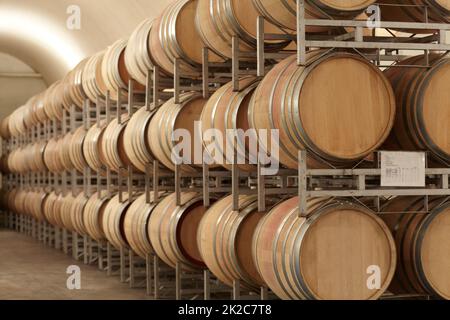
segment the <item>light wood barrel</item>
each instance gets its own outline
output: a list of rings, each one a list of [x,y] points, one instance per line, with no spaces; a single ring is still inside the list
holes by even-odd
[[[22,106],[14,111],[10,116],[8,122],[9,131],[10,131],[12,137],[17,137],[26,133],[26,128],[24,120],[26,106]]]
[[[83,152],[83,146],[84,142],[87,132],[84,126],[81,126],[74,132],[70,142],[69,143],[69,156],[72,163],[74,167],[78,172],[83,173],[84,169],[87,165]]]
[[[103,218],[105,209],[107,205],[110,200],[106,196],[106,192],[102,192],[101,194],[97,193],[93,194],[89,199],[86,204],[84,208],[83,217],[84,224],[87,234],[93,239],[100,242],[106,239],[105,234],[103,228]]]
[[[22,148],[22,151],[21,156],[23,157],[24,167],[24,168],[22,172],[35,172],[36,169],[34,163],[32,156],[33,156],[33,147],[30,143]]]
[[[27,171],[27,166],[25,161],[25,157],[23,155],[23,149],[21,148],[17,148],[10,153],[8,159],[8,166],[13,173],[23,173]]]
[[[46,165],[50,172],[55,173],[59,173],[63,171],[64,171],[64,166],[61,160],[61,158],[59,152],[62,146],[62,139],[60,139],[52,138],[47,144],[47,145],[44,152],[44,161]]]
[[[106,128],[106,122],[102,120],[102,122],[94,124],[87,132],[83,142],[83,153],[86,161],[89,167],[96,172],[105,173],[105,167],[100,156],[100,150],[101,141],[103,140],[104,132]]]
[[[54,226],[59,227],[63,227],[63,223],[61,217],[62,195],[57,193],[54,191],[50,193],[45,202],[44,207],[44,214],[46,218],[47,221]]]
[[[84,102],[87,97],[82,85],[82,81],[83,71],[85,66],[87,62],[87,59],[84,59],[72,70],[66,76],[63,81],[63,105],[66,110],[70,112],[72,105],[81,110]]]
[[[28,215],[32,216],[35,219],[40,222],[44,221],[45,217],[43,211],[43,205],[47,195],[45,192],[41,191],[30,191],[25,198],[25,207]]]
[[[153,211],[151,215],[148,227],[151,243],[156,254],[168,265],[175,269],[177,262],[181,263],[182,268],[188,270],[197,270],[205,267],[197,244],[196,237],[201,219],[207,209],[203,205],[203,199],[200,194],[193,192],[183,192],[181,195],[181,206],[177,206],[176,199],[176,194],[172,194],[163,199]]]
[[[19,158],[16,154],[20,153],[20,149],[16,149],[12,151],[9,153],[7,161],[8,161],[8,166],[9,170],[13,173],[18,173],[20,170],[20,160],[18,163],[16,159],[20,159]]]
[[[241,171],[254,171],[257,158],[257,149],[251,152],[249,144],[246,141],[244,135],[238,135],[241,129],[245,135],[249,133],[248,112],[249,102],[259,83],[258,79],[252,76],[248,76],[242,78],[239,82],[240,88],[245,88],[238,92],[234,92],[232,82],[225,85],[215,92],[208,101],[205,106],[201,115],[201,121],[204,140],[203,141],[206,153],[209,150],[207,146],[213,144],[218,153],[224,157],[220,164],[226,169],[231,170],[231,165],[234,161],[234,152],[238,158],[246,161],[238,161],[238,166]],[[208,130],[215,129],[221,132],[223,138],[221,142],[216,136],[209,140],[206,138]],[[257,134],[250,135],[255,143],[252,147],[257,147]],[[236,135],[233,134],[228,130],[233,130]],[[228,147],[235,152],[228,151]],[[213,154],[209,156],[213,159]]]
[[[70,209],[70,213],[71,225],[73,228],[72,232],[73,231],[74,231],[81,235],[86,235],[87,233],[84,221],[84,213],[85,207],[89,199],[85,196],[84,192],[80,192],[73,200]]]
[[[66,207],[65,200],[64,202],[65,196],[60,190],[58,190],[57,197],[54,203],[53,207],[53,211],[52,213],[54,221],[54,226],[58,227],[59,228],[66,228],[65,223],[70,221],[66,219],[65,214],[67,212],[63,212],[63,208]]]
[[[185,172],[196,172],[196,167],[200,167],[200,165],[194,165],[195,145],[202,145],[202,140],[194,142],[195,136],[195,121],[199,121],[201,116],[202,110],[207,101],[199,93],[187,93],[180,96],[180,104],[175,104],[175,99],[170,100],[160,107],[151,120],[148,132],[148,138],[150,149],[152,153],[160,163],[170,170],[175,171],[175,165],[172,159],[172,150],[178,144],[172,141],[173,134],[177,130],[185,130],[190,133],[191,141],[190,145],[191,149],[191,160],[187,154],[183,154],[183,162],[193,164],[181,166],[181,170]]]
[[[128,96],[127,93],[128,92],[130,76],[126,68],[124,56],[127,44],[127,40],[118,40],[106,49],[102,62],[101,71],[106,90],[110,91],[112,101],[118,99],[118,90],[122,90],[122,101],[126,100]],[[136,92],[144,91],[145,87],[137,83],[134,88]],[[102,93],[106,96],[106,91]]]
[[[446,299],[450,299],[450,276],[448,272],[450,265],[450,258],[448,254],[450,247],[450,203],[445,202],[446,198],[430,198],[429,207],[430,213],[410,213],[414,212],[426,212],[424,198],[414,197],[398,197],[387,203],[383,208],[383,212],[395,212],[391,214],[386,214],[382,216],[393,233],[397,247],[398,259],[396,273],[389,290],[397,294],[426,294],[440,297]]]
[[[39,119],[37,117],[35,110],[35,105],[37,97],[35,96],[34,96],[28,100],[25,106],[24,110],[25,114],[24,115],[24,119],[25,127],[29,130],[30,130],[39,123]]]
[[[34,108],[36,116],[41,124],[45,123],[48,119],[48,117],[45,111],[44,104],[44,102],[45,92],[41,92],[43,93],[38,94],[34,105]]]
[[[68,193],[62,196],[60,211],[60,218],[62,223],[61,227],[71,232],[74,232],[75,230],[72,220],[72,207],[75,200],[75,198],[72,194],[71,192]]]
[[[64,108],[62,95],[63,91],[63,87],[61,81],[57,81],[48,88],[45,94],[44,99],[44,111],[46,112],[47,116],[50,120],[57,120],[62,121],[63,117]]]
[[[38,141],[40,142],[35,142],[31,147],[30,158],[30,162],[32,162],[33,173],[34,172],[43,172],[47,170],[44,160],[44,154],[47,142],[43,141]]]
[[[149,40],[151,55],[156,65],[160,66],[164,72],[170,75],[174,74],[175,59],[179,58],[181,61],[180,68],[182,76],[193,77],[201,77],[202,51],[204,45],[196,29],[194,28],[197,2],[197,0],[176,0],[167,6],[161,15],[155,20],[151,29]],[[217,57],[211,55],[211,61],[218,61]]]
[[[395,243],[388,228],[381,219],[363,206],[348,202],[340,202],[328,199],[311,199],[308,204],[309,218],[299,218],[299,199],[296,197],[283,202],[272,209],[259,224],[253,238],[253,257],[258,270],[263,279],[276,295],[283,299],[351,300],[377,299],[382,295],[391,281],[395,271],[396,259]],[[375,266],[380,273],[379,289],[373,289],[369,285],[370,270]]]
[[[112,170],[118,173],[127,174],[128,171],[126,170],[131,163],[126,154],[124,145],[129,142],[124,140],[124,135],[125,129],[129,121],[129,115],[124,113],[121,117],[121,122],[116,118],[110,122],[110,123],[106,128],[100,141],[99,148],[100,158],[104,164]]]
[[[10,138],[11,137],[11,133],[9,127],[9,120],[10,116],[6,116],[8,117],[3,118],[0,123],[0,136],[4,139],[6,140]]]
[[[0,158],[0,172],[5,175],[11,173],[11,168],[10,168],[8,163],[8,159],[10,155],[11,154],[3,154]]]
[[[298,150],[307,150],[310,155],[338,165],[349,164],[365,157],[377,149],[389,135],[395,119],[395,99],[391,85],[378,68],[358,56],[345,53],[333,53],[324,56],[322,51],[315,51],[308,54],[308,67],[297,66],[296,56],[292,56],[284,60],[272,69],[257,88],[249,107],[249,121],[252,128],[259,130],[264,129],[268,130],[268,137],[260,136],[260,143],[262,148],[267,150],[270,146],[270,133],[272,129],[279,129],[279,159],[282,164],[290,168],[298,168]],[[320,167],[324,164],[310,157],[309,167]],[[349,79],[359,79],[356,81],[349,81]]]
[[[7,193],[6,198],[7,208],[9,208],[12,213],[18,214],[18,213],[15,207],[15,200],[16,196],[19,191],[18,189],[14,188]]]
[[[125,153],[132,164],[135,167],[140,171],[145,173],[147,166],[149,170],[153,170],[153,165],[154,157],[151,152],[149,144],[149,136],[148,132],[151,119],[155,115],[156,111],[148,111],[146,107],[142,107],[131,117],[124,132],[124,142],[125,140],[124,149]]]
[[[427,20],[431,23],[450,23],[450,3],[445,0],[378,0],[377,3],[381,4],[380,8],[382,20],[385,21],[421,22],[426,22]],[[432,33],[434,30],[423,31],[425,30],[410,29],[412,30],[401,30],[414,33]],[[426,19],[425,8],[426,6],[427,8],[428,15]],[[383,6],[383,4],[395,4],[396,6],[389,5]]]
[[[240,52],[255,52],[257,44],[257,18],[259,14],[252,2],[253,1],[229,0],[218,0],[213,2],[208,0],[198,0],[196,19],[196,27],[204,43],[214,52],[218,55],[224,58],[232,58],[232,36],[237,35],[240,39]],[[265,48],[270,51],[276,51],[285,47],[290,43],[287,41],[266,41]],[[280,29],[271,24],[267,24],[265,29],[267,33],[281,33]]]
[[[84,66],[82,74],[82,87],[87,96],[91,102],[96,103],[98,96],[101,100],[105,100],[105,94],[107,90],[102,76],[101,67],[105,52],[104,51],[96,54],[89,58]]]
[[[28,196],[28,192],[26,190],[20,189],[19,189],[17,193],[16,193],[13,201],[14,205],[13,204],[14,210],[14,211],[21,215],[29,215],[26,210],[25,203],[26,205],[26,197]]]
[[[206,213],[202,219],[200,225],[197,235],[198,245],[201,255],[209,270],[222,282],[232,287],[234,280],[242,280],[241,285],[248,288],[258,288],[265,285],[257,270],[252,258],[252,237],[259,222],[263,217],[263,213],[258,213],[257,196],[240,195],[239,198],[239,211],[233,211],[233,197],[229,196],[215,203]]]
[[[430,69],[420,68],[404,68],[400,67],[387,69],[385,73],[392,84],[395,92],[397,107],[397,114],[394,128],[390,137],[387,142],[389,149],[416,150],[429,150],[436,157],[448,161],[450,160],[450,142],[448,138],[450,131],[447,125],[442,125],[440,119],[447,119],[450,115],[450,92],[447,88],[450,78],[450,58],[439,59],[439,55],[431,55],[430,61],[432,65]],[[421,65],[425,63],[423,55],[403,60],[399,65]]]
[[[125,65],[131,77],[142,85],[146,86],[148,71],[153,70],[154,64],[151,55],[149,43],[149,39],[153,24],[153,19],[146,19],[134,30],[128,42],[125,52]]]
[[[133,201],[129,199],[129,195],[126,193],[122,193],[122,202],[120,202],[119,195],[114,196],[108,203],[104,211],[102,222],[102,227],[105,234],[107,240],[118,250],[128,248],[128,244],[124,228],[124,223],[125,215],[132,202]]]
[[[124,221],[124,232],[126,240],[132,250],[141,257],[145,259],[150,254],[154,253],[150,240],[148,229],[149,220],[152,213],[157,204],[154,200],[154,193],[150,191],[149,197],[150,203],[147,203],[146,194],[144,194],[139,197],[131,204],[126,213]],[[166,195],[161,191],[159,195],[160,199]]]
[[[325,19],[330,17],[339,18],[351,18],[355,17],[376,1],[374,0],[367,0],[347,1],[337,0],[331,1],[313,0],[305,3],[305,18],[310,19]],[[297,30],[297,6],[295,0],[253,0],[254,5],[260,14],[273,24],[279,27],[295,31]],[[307,32],[323,32],[325,28],[311,27],[307,27]]]
[[[70,156],[71,144],[71,142],[73,138],[73,134],[69,131],[61,140],[61,147],[59,151],[60,158],[63,165],[65,171],[70,171],[75,168]]]

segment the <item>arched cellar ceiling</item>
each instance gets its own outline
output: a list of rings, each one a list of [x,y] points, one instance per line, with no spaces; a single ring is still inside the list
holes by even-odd
[[[141,21],[150,17],[156,17],[172,0],[41,0],[1,0],[0,5],[0,52],[5,52],[18,58],[31,66],[34,70],[42,75],[47,85],[61,78],[82,59],[105,48],[118,39],[127,38]],[[81,14],[81,30],[70,30],[67,26],[67,20],[71,17],[68,8],[73,5],[78,6]]]

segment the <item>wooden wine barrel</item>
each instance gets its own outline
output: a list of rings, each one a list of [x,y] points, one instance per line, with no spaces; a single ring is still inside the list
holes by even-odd
[[[207,145],[214,145],[219,159],[223,156],[223,160],[219,163],[226,169],[231,170],[231,165],[234,161],[234,154],[238,155],[236,160],[241,159],[246,161],[237,161],[239,169],[243,171],[254,171],[257,158],[257,149],[250,150],[250,146],[243,135],[241,136],[237,135],[239,130],[242,130],[245,135],[249,132],[248,113],[249,102],[259,83],[258,78],[251,76],[247,76],[238,81],[240,88],[245,88],[238,92],[234,92],[232,82],[225,85],[215,92],[208,101],[203,109],[201,116],[201,121],[204,140],[203,141],[206,153],[208,150]],[[216,137],[207,138],[207,132],[212,129],[215,129],[221,132],[223,139],[221,140]],[[257,147],[257,136],[255,134],[251,136],[255,142],[251,147]],[[235,135],[226,130],[234,130]],[[211,159],[216,159],[215,156],[210,154]],[[228,151],[228,147],[235,152]]]
[[[200,194],[193,192],[183,192],[181,195],[181,205],[177,206],[175,193],[168,196],[161,201],[152,212],[148,226],[148,231],[151,243],[156,254],[168,265],[175,268],[177,263],[182,263],[181,267],[186,270],[197,270],[205,267],[197,244],[196,237],[200,222],[206,210],[203,204],[203,199]]]
[[[22,155],[22,148],[19,147],[11,152],[9,157],[8,160],[8,165],[11,170],[12,173],[20,173],[24,172],[26,168],[24,163],[24,159]]]
[[[24,120],[25,110],[26,106],[22,106],[15,110],[10,116],[8,122],[9,131],[10,131],[12,137],[17,137],[26,133],[26,129]]]
[[[128,72],[133,79],[145,86],[147,82],[147,75],[150,70],[153,70],[154,64],[151,55],[149,43],[149,39],[153,24],[153,19],[146,19],[134,30],[128,42],[125,52],[124,60]]]
[[[106,128],[106,122],[102,120],[102,122],[94,124],[87,132],[83,142],[83,152],[86,162],[90,168],[96,172],[105,173],[105,167],[100,156],[100,146],[103,139],[104,132]]]
[[[249,121],[252,128],[259,130],[261,147],[267,150],[270,146],[271,136],[263,137],[260,130],[265,128],[269,134],[272,129],[279,129],[279,159],[282,164],[290,168],[298,168],[298,150],[307,150],[311,156],[325,160],[336,165],[349,164],[365,157],[377,149],[389,135],[395,118],[395,98],[391,86],[379,69],[360,57],[346,53],[335,53],[324,55],[321,50],[308,53],[308,67],[297,66],[296,56],[292,56],[284,60],[272,69],[257,88],[249,107]],[[324,164],[310,157],[309,167],[320,167]],[[267,139],[265,144],[261,137]]]
[[[106,238],[115,248],[119,250],[124,249],[129,247],[127,239],[125,234],[125,230],[124,225],[125,215],[133,200],[134,199],[129,199],[128,193],[122,193],[122,202],[120,202],[119,194],[115,196],[110,200],[105,208],[102,221],[102,227],[105,234]]]
[[[84,213],[85,207],[89,199],[85,196],[84,192],[80,192],[72,201],[72,204],[70,208],[70,213],[71,225],[73,229],[72,231],[76,232],[80,235],[86,235],[87,233],[84,221]]]
[[[70,221],[65,218],[66,213],[63,210],[64,207],[66,207],[65,202],[65,195],[59,190],[58,190],[56,199],[53,206],[53,212],[54,226],[60,228],[64,229],[66,228],[65,223]]]
[[[387,142],[387,149],[418,150],[429,150],[435,157],[445,160],[450,160],[450,141],[448,137],[450,133],[450,128],[442,124],[440,120],[450,118],[450,93],[447,87],[450,77],[450,57],[439,59],[440,55],[430,55],[431,68],[407,68],[397,67],[386,70],[385,74],[391,82],[395,92],[397,107],[397,114],[393,131]],[[424,55],[407,59],[399,63],[399,65],[421,65],[425,63]]]
[[[191,165],[183,165],[180,169],[185,172],[196,172],[196,168],[201,166],[194,164],[195,145],[203,145],[199,134],[195,135],[195,121],[199,121],[204,106],[207,101],[203,96],[197,93],[185,93],[180,96],[180,104],[175,104],[175,99],[170,100],[160,107],[151,120],[148,131],[148,139],[151,152],[162,165],[175,172],[175,165],[172,159],[172,150],[178,144],[172,141],[172,136],[176,130],[185,130],[190,133],[191,141],[191,157],[183,153],[183,162]],[[194,141],[196,136],[199,136],[199,141]]]
[[[75,230],[74,226],[72,222],[71,211],[75,198],[70,191],[69,193],[65,194],[63,194],[61,198],[60,217],[62,223],[60,227],[61,227],[71,232],[74,232]]]
[[[131,162],[127,156],[124,145],[129,142],[124,140],[124,135],[125,129],[129,121],[129,114],[122,114],[120,124],[117,118],[111,121],[109,125],[105,129],[99,145],[99,152],[100,158],[104,164],[112,170],[118,173],[126,174],[128,173],[127,169]]]
[[[394,274],[396,261],[395,243],[388,228],[381,219],[364,207],[358,204],[320,198],[311,199],[308,204],[309,218],[300,218],[298,209],[299,199],[295,197],[281,203],[272,209],[259,224],[253,238],[253,257],[258,270],[263,279],[276,295],[283,299],[351,300],[378,299],[387,288]],[[369,286],[370,271],[376,265],[380,275],[379,289]]]
[[[30,159],[33,163],[33,168],[34,168],[33,172],[43,172],[47,170],[47,168],[44,161],[44,154],[47,143],[44,141],[38,141],[40,142],[36,142],[32,145],[31,156],[30,154]]]
[[[21,150],[17,149],[12,151],[9,153],[7,161],[8,161],[8,166],[9,170],[13,173],[15,173],[19,172],[17,166],[17,161],[15,161],[15,160],[17,153]]]
[[[106,49],[103,60],[102,59],[101,72],[106,89],[110,91],[112,101],[118,99],[118,90],[122,90],[122,101],[126,101],[129,87],[130,76],[126,68],[125,61],[125,52],[127,44],[127,40],[119,40]],[[146,88],[137,83],[134,88],[136,92],[143,92]],[[106,91],[102,93],[106,96]]]
[[[309,2],[305,1],[305,19],[325,19],[331,17],[344,19],[345,18],[349,19],[355,17],[376,1],[374,0],[344,1],[340,0],[330,1],[314,0]],[[260,14],[273,24],[281,28],[296,31],[297,29],[297,6],[295,0],[285,0],[281,1],[277,0],[253,0],[254,5]],[[323,32],[326,29],[318,27],[307,27],[307,33]]]
[[[86,63],[83,70],[82,75],[82,87],[87,96],[91,102],[96,103],[98,96],[100,100],[104,100],[106,98],[104,93],[107,91],[102,75],[101,68],[105,52],[104,51],[96,54],[89,58]]]
[[[252,237],[259,222],[263,217],[263,213],[258,213],[257,196],[240,195],[239,198],[239,211],[233,211],[233,197],[229,196],[215,203],[206,213],[201,221],[197,235],[198,246],[202,257],[209,270],[222,282],[232,287],[234,280],[242,280],[241,285],[251,289],[258,288],[265,285],[259,274],[252,259]]]
[[[46,166],[50,172],[55,173],[59,173],[63,171],[64,171],[64,166],[61,160],[61,158],[59,154],[59,150],[61,149],[62,145],[62,140],[60,139],[53,138],[48,141],[48,142],[44,152],[44,161]]]
[[[24,213],[23,214],[29,217],[33,218],[32,211],[32,202],[34,194],[34,191],[30,189],[26,188],[28,189],[21,190],[25,193],[25,197],[23,199],[24,203],[23,204]]]
[[[101,193],[96,193],[91,196],[87,202],[84,208],[83,217],[84,224],[87,234],[93,239],[100,242],[106,239],[105,234],[103,228],[103,218],[105,209],[107,205],[110,200],[106,196],[106,191]]]
[[[27,195],[28,197],[28,193],[26,190],[20,189],[19,189],[15,196],[14,201],[14,211],[21,215],[28,215],[26,211],[25,205],[26,201],[25,202]]]
[[[64,109],[63,105],[62,96],[62,90],[63,90],[61,81],[57,81],[48,88],[45,94],[44,99],[44,111],[46,112],[47,116],[50,120],[57,120],[62,121]]]
[[[73,70],[71,70],[63,80],[63,105],[66,110],[70,112],[72,105],[78,109],[82,109],[84,101],[87,97],[82,85],[82,81],[83,71],[85,66],[87,62],[87,59],[83,59]]]
[[[33,103],[33,109],[37,119],[38,119],[39,123],[43,124],[44,123],[48,120],[48,117],[45,111],[44,104],[45,91],[36,95],[36,98]]]
[[[0,136],[4,139],[6,140],[10,138],[11,136],[11,134],[9,126],[9,120],[10,116],[6,116],[8,117],[3,118],[0,123]]]
[[[71,140],[69,143],[69,154],[70,160],[76,170],[81,173],[84,173],[84,170],[87,165],[83,152],[83,146],[87,132],[84,126],[81,126],[74,132]]]
[[[252,2],[253,1],[229,0],[218,0],[214,2],[207,0],[198,0],[197,10],[195,23],[202,40],[214,53],[224,58],[232,58],[232,38],[234,35],[240,37],[240,52],[255,52],[257,44],[257,18],[259,14]],[[289,41],[272,41],[267,40],[265,44],[265,48],[270,51],[275,51],[280,50],[288,45]],[[275,26],[267,23],[265,29],[267,33],[281,33],[280,29]]]
[[[157,204],[154,200],[154,193],[150,191],[149,197],[150,203],[147,203],[147,198],[146,194],[139,196],[129,207],[126,213],[123,225],[124,225],[124,232],[127,242],[132,250],[142,258],[146,259],[147,255],[152,254],[153,250],[148,233],[148,226],[150,217]],[[164,197],[166,193],[160,192],[159,197],[160,199]]]
[[[19,191],[18,189],[14,188],[7,193],[6,198],[7,208],[13,213],[18,214],[17,210],[15,208],[15,200],[16,196]]]
[[[59,155],[65,171],[70,171],[75,168],[70,156],[71,145],[72,137],[73,139],[73,134],[69,131],[61,140],[61,147],[59,150]]]
[[[31,144],[29,144],[22,147],[21,157],[23,158],[23,163],[24,165],[22,170],[20,171],[28,173],[31,172],[35,172],[36,170],[33,159],[33,149]]]
[[[44,204],[48,195],[46,192],[42,191],[31,192],[29,199],[29,209],[30,213],[38,222],[42,222],[45,221],[44,210]]]
[[[60,222],[59,211],[61,203],[60,198],[61,200],[61,196],[59,195],[54,191],[48,195],[48,196],[44,204],[44,215],[46,219],[51,225],[56,226],[60,226],[61,220]]]
[[[12,170],[13,173],[22,173],[24,172],[26,168],[24,164],[24,159],[22,156],[22,148],[18,148],[13,151],[12,150],[11,156],[9,159],[9,165]]]
[[[383,212],[395,212],[381,216],[393,233],[397,248],[398,256],[396,273],[389,290],[397,294],[420,294],[436,296],[446,299],[450,299],[450,276],[448,272],[450,265],[450,258],[448,254],[450,247],[450,204],[442,197],[431,198],[429,204],[430,213],[426,213],[424,198],[416,197],[397,197],[386,204],[383,208]],[[409,213],[411,212],[422,212],[420,213]]]
[[[381,16],[383,21],[423,22],[438,23],[450,23],[450,2],[443,0],[378,0],[377,3],[381,5],[380,7]],[[413,29],[408,30],[401,30],[403,31],[415,33],[431,33],[435,30],[426,30],[428,31]],[[427,7],[428,16],[425,13],[425,7]],[[384,4],[392,4],[389,6],[384,6]],[[391,5],[395,3],[395,7]]]
[[[195,77],[201,77],[202,54],[203,42],[194,26],[196,13],[197,0],[176,0],[167,6],[161,15],[154,21],[150,31],[149,42],[152,57],[155,64],[162,68],[163,71],[170,75],[174,74],[175,59],[181,59],[180,68],[182,76]],[[219,61],[218,57],[212,55],[209,60],[215,62]]]
[[[3,154],[0,158],[0,171],[1,173],[6,175],[10,173],[11,173],[11,168],[10,168],[8,163],[8,159],[10,155],[11,154]]]
[[[132,165],[145,174],[147,166],[149,170],[153,170],[153,165],[154,157],[151,152],[149,144],[149,135],[148,133],[150,122],[156,111],[148,111],[146,107],[143,107],[136,111],[130,119],[124,131],[124,141],[127,141],[124,145],[124,151]]]
[[[37,96],[33,96],[33,97],[29,99],[25,105],[24,112],[25,112],[24,116],[24,120],[25,126],[28,129],[26,130],[30,130],[34,127],[39,123],[39,119],[37,117],[35,109],[36,102]]]
[[[9,163],[15,173],[20,173],[24,174],[30,171],[30,169],[29,164],[27,160],[25,147],[19,147],[18,149],[14,150],[14,151],[11,158]]]

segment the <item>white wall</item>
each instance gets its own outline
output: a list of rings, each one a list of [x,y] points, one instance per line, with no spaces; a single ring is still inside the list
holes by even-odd
[[[18,107],[26,103],[28,98],[44,90],[47,86],[41,76],[23,62],[14,57],[6,54],[0,53],[0,119],[1,119],[8,115]]]

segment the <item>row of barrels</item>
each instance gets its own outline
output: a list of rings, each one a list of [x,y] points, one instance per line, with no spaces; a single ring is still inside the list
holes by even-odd
[[[40,221],[47,221],[55,226],[89,236],[98,241],[107,240],[118,249],[129,248],[144,258],[150,254],[157,254],[168,266],[175,267],[179,262],[185,270],[199,270],[207,268],[221,281],[231,287],[237,278],[249,291],[266,285],[281,299],[378,299],[386,290],[399,294],[428,294],[450,299],[449,273],[450,261],[447,253],[450,248],[448,228],[450,223],[450,204],[440,197],[431,199],[430,214],[409,215],[400,213],[424,208],[423,198],[399,197],[387,202],[383,209],[398,213],[378,216],[364,206],[355,202],[313,197],[308,203],[308,217],[299,217],[297,197],[278,201],[267,213],[258,212],[256,195],[240,195],[238,201],[239,210],[234,212],[232,196],[219,199],[209,208],[204,208],[202,196],[194,192],[185,192],[180,195],[181,203],[177,205],[175,194],[159,193],[160,203],[146,203],[146,194],[131,198],[124,193],[120,202],[118,194],[110,199],[101,194],[94,194],[88,199],[82,192],[78,195],[38,191],[12,190],[1,197],[3,205],[15,213],[29,215]],[[154,194],[150,193],[150,200],[154,201]]]
[[[337,166],[346,166],[369,156],[377,149],[402,150],[427,150],[438,159],[450,161],[450,127],[439,122],[447,118],[450,111],[447,85],[450,74],[450,57],[433,54],[429,56],[431,68],[397,68],[403,65],[421,65],[427,59],[422,55],[409,58],[383,73],[376,67],[357,55],[344,52],[325,53],[319,50],[308,53],[308,66],[297,66],[295,55],[280,62],[262,80],[253,76],[247,76],[239,79],[241,91],[234,92],[232,83],[225,84],[208,99],[197,93],[183,93],[177,105],[173,98],[152,112],[143,106],[131,116],[125,114],[109,123],[102,121],[88,129],[80,128],[64,137],[51,139],[46,146],[41,142],[14,150],[2,163],[12,172],[38,171],[46,166],[53,173],[75,168],[81,172],[88,166],[97,172],[104,172],[106,166],[117,172],[130,166],[143,173],[157,159],[166,169],[175,170],[173,151],[182,139],[176,135],[182,132],[189,134],[187,149],[180,156],[186,165],[181,168],[188,173],[197,170],[200,165],[197,154],[201,150],[200,161],[205,153],[228,170],[234,153],[246,160],[238,165],[241,171],[254,171],[258,152],[257,145],[285,167],[296,169],[298,162],[297,150],[307,150],[310,154],[308,167],[322,167],[324,160]],[[273,143],[273,131],[279,134],[279,144]]]
[[[62,120],[64,110],[69,110],[73,107],[80,109],[87,98],[96,103],[99,97],[103,101],[109,91],[113,100],[118,100],[119,88],[125,95],[130,78],[135,81],[137,91],[143,90],[148,72],[155,66],[159,66],[164,74],[173,75],[176,58],[183,62],[180,66],[182,76],[196,78],[201,75],[202,55],[202,48],[208,46],[213,53],[209,56],[212,63],[232,58],[232,37],[237,35],[241,39],[240,50],[246,52],[254,52],[256,48],[256,16],[263,15],[268,21],[266,28],[268,33],[284,33],[296,30],[296,0],[254,0],[250,1],[228,0],[175,0],[155,19],[149,19],[142,22],[127,40],[123,39],[119,40],[104,50],[82,61],[61,80],[53,84],[45,91],[31,98],[25,105],[18,109],[0,124],[0,134],[3,138],[18,137],[37,125],[48,120]],[[383,6],[381,12],[385,20],[424,21],[423,6],[428,5],[428,20],[434,22],[450,22],[450,5],[445,2],[436,0],[395,0],[399,7]],[[355,18],[376,0],[312,0],[306,2],[306,18]],[[266,49],[276,51],[289,45],[289,41],[281,40],[266,40]],[[331,32],[323,27],[309,27],[306,32]],[[394,0],[381,0],[380,4]]]

